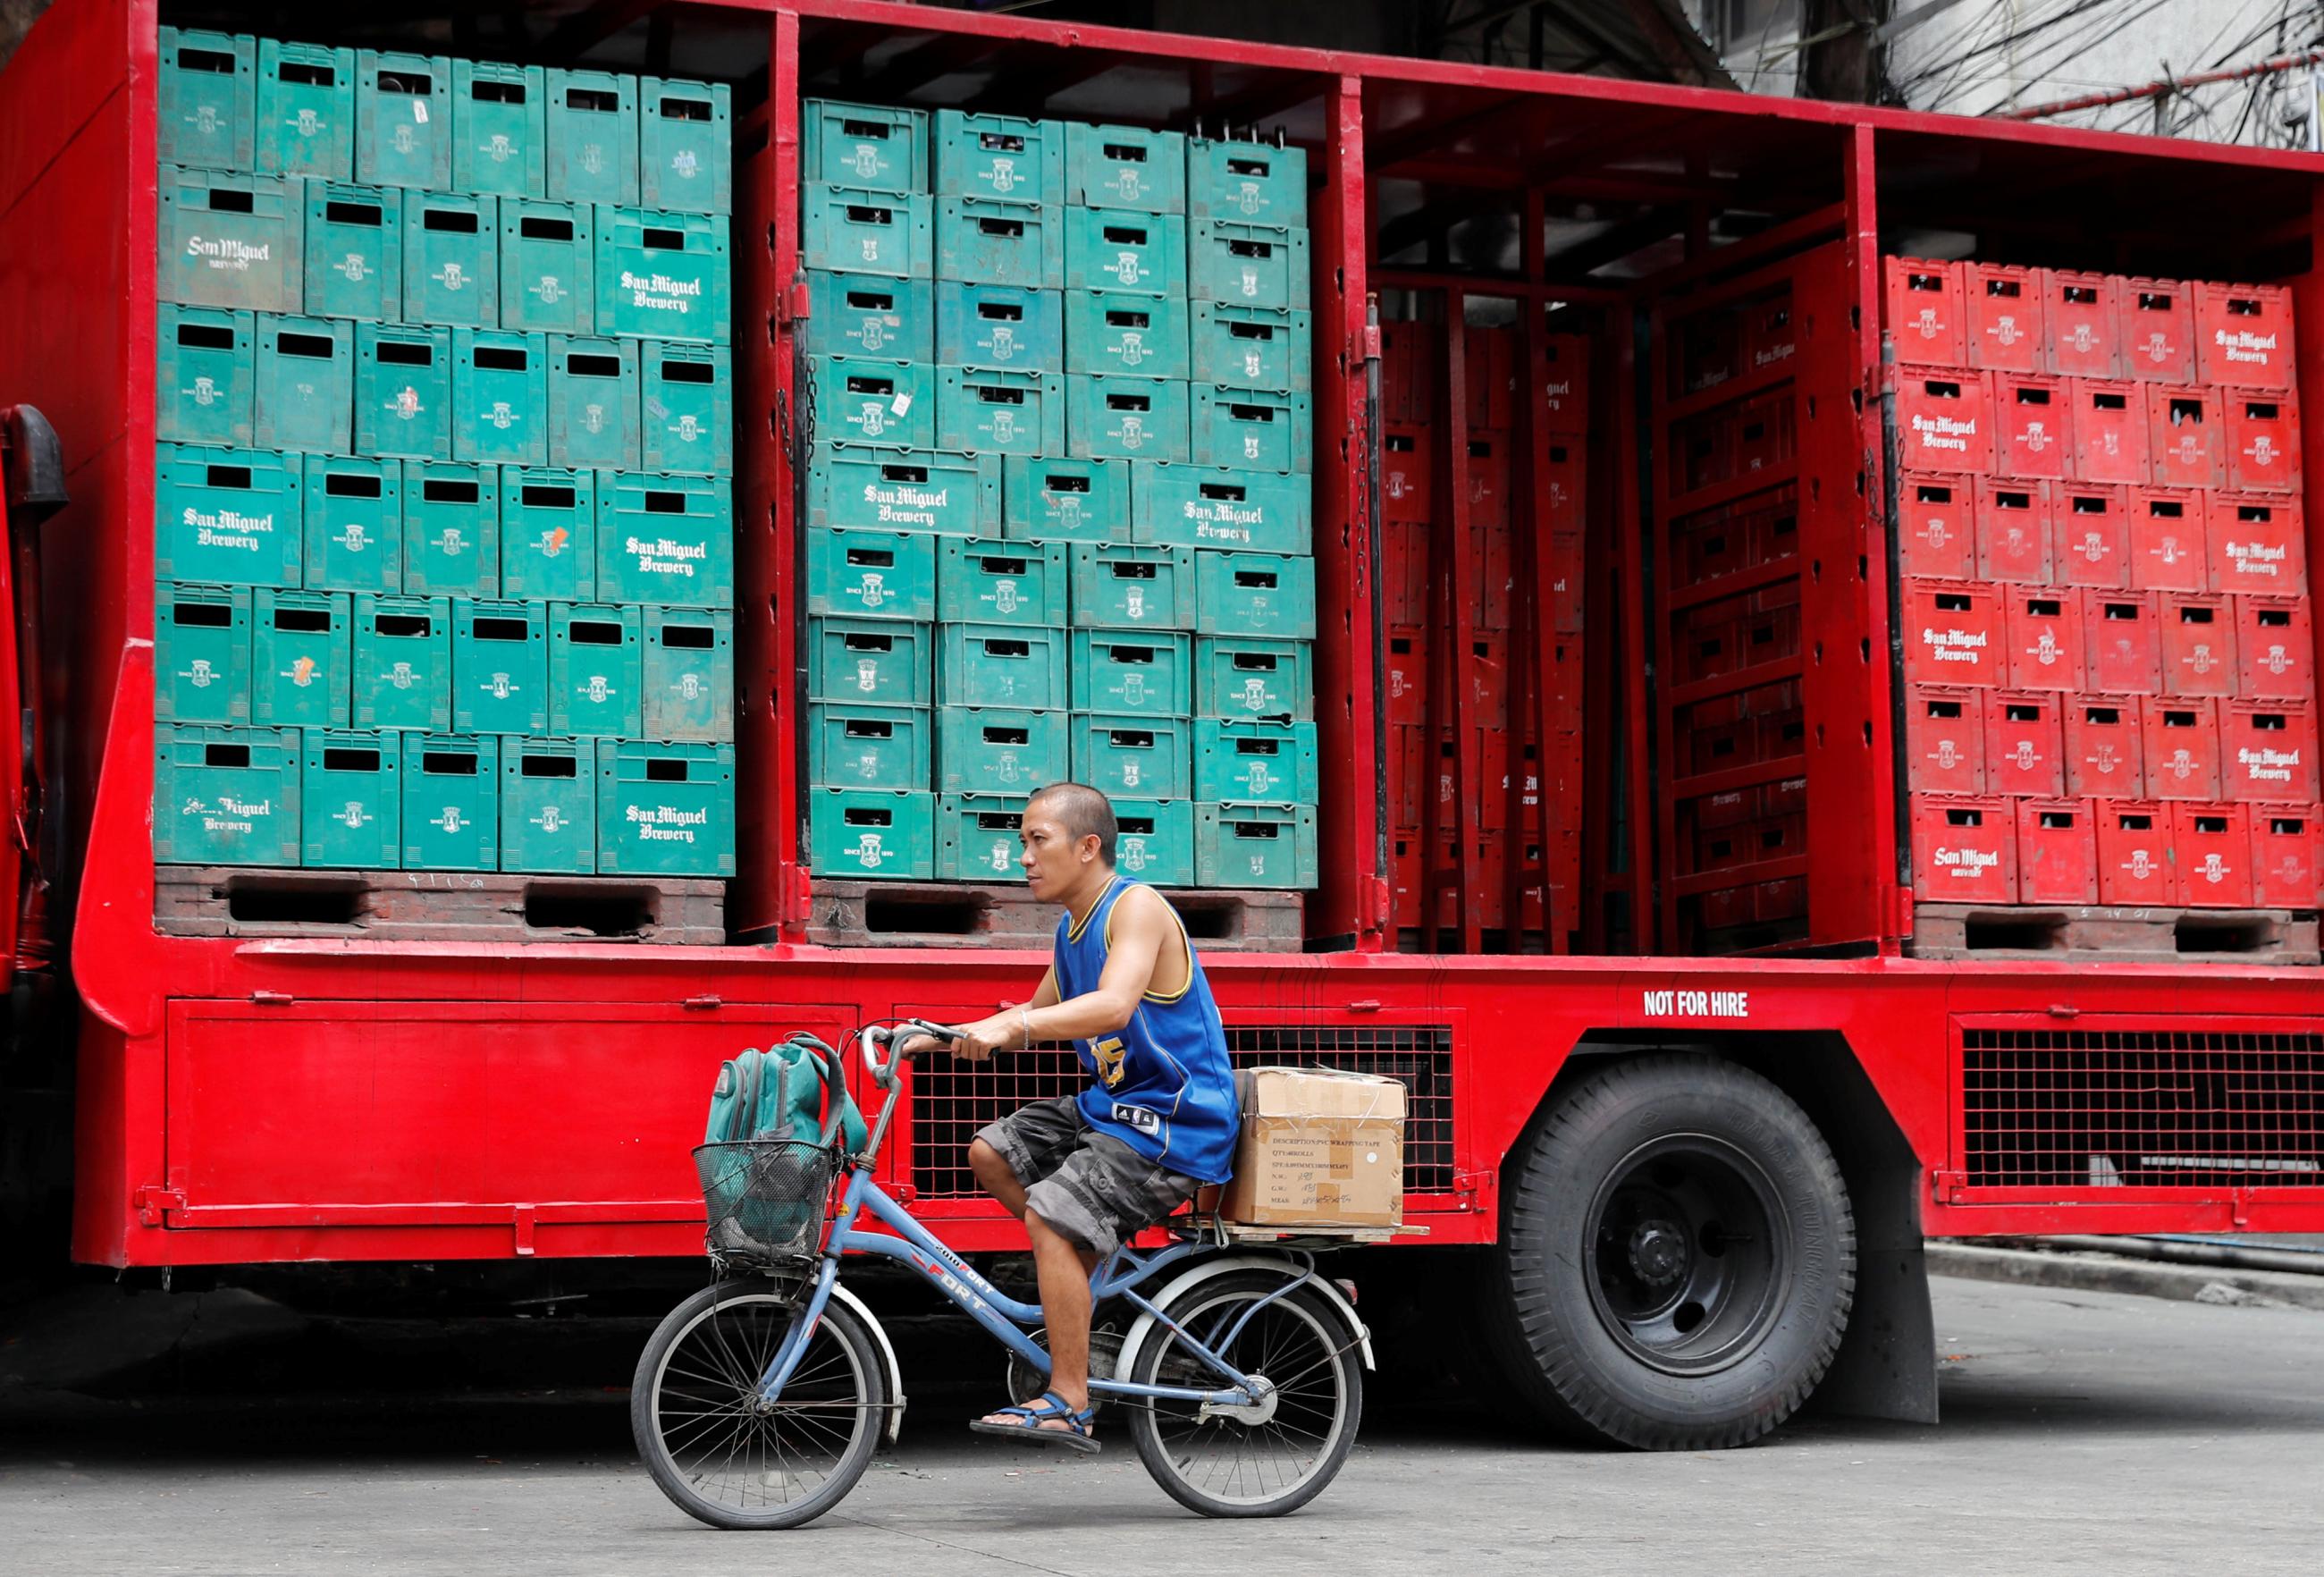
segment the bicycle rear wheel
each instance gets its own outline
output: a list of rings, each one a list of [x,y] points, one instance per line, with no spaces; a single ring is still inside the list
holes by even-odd
[[[1324,1489],[1344,1463],[1359,1426],[1362,1400],[1361,1359],[1346,1320],[1323,1296],[1304,1287],[1259,1308],[1228,1347],[1218,1344],[1251,1307],[1282,1286],[1285,1277],[1263,1270],[1225,1275],[1192,1289],[1165,1312],[1244,1374],[1273,1382],[1273,1399],[1259,1419],[1201,1418],[1199,1403],[1120,1398],[1136,1449],[1155,1481],[1176,1501],[1205,1516],[1224,1517],[1282,1516],[1305,1504]],[[1138,1352],[1130,1379],[1140,1384],[1203,1388],[1225,1383],[1172,1332],[1157,1327]]]
[[[758,1404],[755,1389],[801,1311],[790,1296],[742,1284],[724,1282],[690,1296],[660,1323],[641,1356],[632,1392],[632,1424],[639,1453],[657,1484],[678,1507],[703,1522],[732,1530],[798,1527],[821,1515],[850,1492],[869,1464],[886,1416],[886,1375],[872,1337],[856,1314],[835,1300],[827,1305],[792,1378],[771,1406]]]

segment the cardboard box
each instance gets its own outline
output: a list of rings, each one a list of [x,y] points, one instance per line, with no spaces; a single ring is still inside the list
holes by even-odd
[[[1232,1178],[1222,1199],[1222,1213],[1230,1221],[1256,1225],[1313,1227],[1322,1229],[1401,1226],[1406,1086],[1393,1079],[1321,1069],[1260,1067],[1236,1073],[1242,1125]]]

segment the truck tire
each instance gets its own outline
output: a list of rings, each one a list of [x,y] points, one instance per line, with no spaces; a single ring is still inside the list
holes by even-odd
[[[1504,1170],[1501,1239],[1489,1265],[1481,1312],[1486,1347],[1513,1400],[1550,1428],[1641,1449],[1695,1450],[1740,1445],[1777,1427],[1804,1401],[1831,1363],[1846,1325],[1855,1281],[1855,1231],[1847,1189],[1829,1147],[1802,1109],[1768,1080],[1720,1058],[1664,1054],[1618,1062],[1567,1093]]]

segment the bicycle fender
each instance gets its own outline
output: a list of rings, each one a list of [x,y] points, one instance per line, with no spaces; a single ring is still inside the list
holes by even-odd
[[[843,1284],[835,1283],[830,1295],[833,1299],[844,1303],[870,1330],[878,1345],[888,1378],[890,1392],[893,1404],[890,1409],[884,1430],[885,1438],[891,1446],[897,1442],[906,1405],[899,1365],[890,1341],[877,1319],[858,1296]]]
[[[1268,1269],[1296,1277],[1305,1268],[1277,1255],[1231,1254],[1198,1264],[1169,1281],[1151,1301],[1166,1312],[1182,1294],[1218,1277],[1243,1270]],[[1367,1370],[1376,1369],[1370,1333],[1340,1287],[1329,1278],[1319,1274],[1309,1283],[1340,1315],[1358,1344]],[[1153,1315],[1141,1313],[1124,1340],[1115,1371],[1116,1379],[1127,1378],[1143,1344],[1157,1323]]]

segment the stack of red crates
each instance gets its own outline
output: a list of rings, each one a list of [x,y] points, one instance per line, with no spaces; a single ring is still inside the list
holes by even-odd
[[[1917,899],[1937,902],[2318,908],[2317,722],[2291,302],[2284,289],[1892,258],[1886,265],[1887,322],[1897,350],[1906,751]]]

